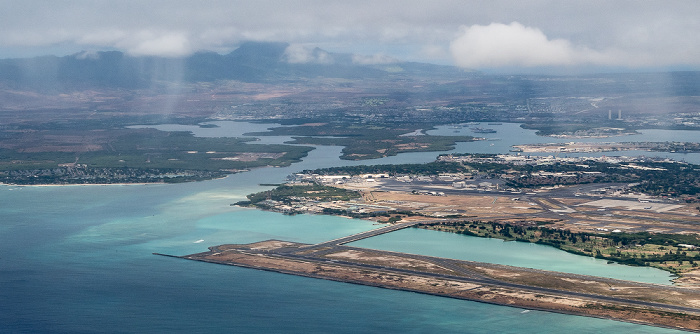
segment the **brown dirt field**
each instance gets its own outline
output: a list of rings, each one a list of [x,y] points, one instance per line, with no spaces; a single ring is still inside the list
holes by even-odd
[[[675,284],[685,287],[699,289],[700,291],[700,269],[695,270],[683,273],[683,276],[674,280]],[[700,303],[700,300],[696,301]]]
[[[532,292],[523,290],[463,282],[440,278],[432,278],[339,265],[289,259],[261,254],[247,254],[245,249],[273,249],[281,247],[293,247],[298,244],[276,241],[269,241],[247,245],[225,245],[216,247],[210,252],[195,254],[184,257],[188,259],[227,264],[275,271],[298,275],[388,288],[406,290],[498,304],[607,318],[695,330],[700,330],[700,315],[692,314],[682,314],[622,305],[616,305],[593,300]],[[659,300],[672,304],[689,305],[700,305],[700,292],[690,290],[685,293],[647,288],[641,289],[632,283],[626,284],[621,280],[611,290],[611,285],[594,278],[584,279],[560,276],[556,273],[540,272],[513,267],[501,266],[482,267],[468,264],[464,267],[480,271],[489,276],[532,286],[544,286],[567,290],[620,296],[652,301]],[[336,257],[349,261],[368,261],[380,263],[395,263],[398,257],[405,265],[432,272],[425,262],[402,258],[398,255],[378,256],[370,251],[352,251],[335,252]]]
[[[383,265],[388,265],[399,268],[406,268],[430,271],[433,272],[445,272],[452,273],[451,271],[428,262],[403,257],[384,255],[377,255],[369,251],[351,250],[334,253],[325,256],[329,258],[346,259],[358,261],[363,263]]]
[[[570,291],[623,297],[633,299],[658,302],[683,306],[690,305],[696,307],[700,306],[700,291],[692,289],[682,290],[669,290],[652,288],[637,285],[631,282],[611,280],[604,280],[593,277],[580,278],[557,273],[546,273],[535,271],[525,272],[516,268],[508,268],[467,266],[467,268],[479,271],[489,276],[510,282],[533,286],[552,288]]]
[[[429,211],[433,212],[440,211],[460,210],[469,215],[480,215],[491,216],[495,213],[504,215],[540,212],[540,207],[531,205],[518,201],[513,201],[506,197],[490,196],[442,196],[416,195],[404,193],[392,192],[372,192],[373,198],[376,200],[372,203],[381,205],[384,201],[386,205],[401,206],[400,204],[391,203],[387,201],[397,201],[409,203],[414,203],[421,207],[421,211]],[[406,205],[407,208],[411,206]]]
[[[372,204],[389,206],[402,210],[419,212],[427,215],[440,216],[460,215],[464,218],[471,219],[489,219],[502,221],[510,219],[514,215],[525,215],[530,220],[536,219],[536,215],[547,212],[540,205],[545,205],[547,209],[564,209],[559,203],[576,210],[576,212],[566,213],[560,217],[562,222],[555,225],[576,232],[597,232],[596,228],[618,229],[633,232],[640,231],[677,233],[681,231],[685,233],[700,233],[700,217],[694,213],[695,206],[683,204],[683,207],[668,211],[660,212],[640,210],[626,210],[622,208],[609,208],[602,212],[598,211],[599,207],[585,205],[590,199],[567,198],[538,199],[539,204],[527,201],[513,201],[510,197],[494,195],[458,195],[436,196],[398,192],[372,191],[366,188],[364,199]],[[567,221],[573,217],[573,223]],[[614,216],[604,216],[609,213]]]

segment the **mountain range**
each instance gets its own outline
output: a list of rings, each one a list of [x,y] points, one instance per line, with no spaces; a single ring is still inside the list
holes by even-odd
[[[287,43],[277,42],[246,42],[232,52],[224,55],[212,52],[200,52],[184,58],[142,57],[131,56],[117,51],[95,52],[83,52],[67,56],[45,56],[30,58],[0,60],[0,82],[12,88],[62,90],[95,87],[109,87],[130,89],[152,87],[155,83],[170,82],[192,82],[224,80],[234,80],[249,82],[291,81],[319,77],[352,79],[367,78],[379,79],[398,75],[417,76],[464,77],[465,71],[455,67],[411,62],[402,62],[387,58],[376,59],[349,54],[331,53],[318,48],[312,49],[295,49]]]

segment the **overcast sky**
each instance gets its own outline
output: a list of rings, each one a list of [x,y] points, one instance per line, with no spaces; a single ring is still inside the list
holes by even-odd
[[[384,62],[394,59],[449,64],[476,69],[559,68],[700,69],[700,1],[626,1],[604,0],[567,1],[533,0],[529,1],[407,0],[385,1],[379,0],[221,1],[163,0],[96,0],[76,1],[0,0],[0,58],[20,57],[48,54],[66,55],[82,51],[120,50],[133,55],[184,56],[203,49],[227,54],[245,40],[291,42],[295,61],[320,61],[303,51],[318,47],[333,52],[347,52],[365,55],[357,61]]]

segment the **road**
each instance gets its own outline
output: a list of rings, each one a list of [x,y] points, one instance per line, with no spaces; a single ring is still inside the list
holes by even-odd
[[[415,221],[413,222],[399,223],[368,231],[332,240],[309,246],[315,248],[319,248],[338,245],[342,245],[383,234],[395,231],[406,228],[423,223],[427,223],[428,221]],[[429,221],[431,222],[436,222],[434,221]]]
[[[528,268],[521,268],[495,264],[353,247],[345,244],[363,239],[429,222],[417,221],[392,225],[312,245],[275,240],[272,247],[262,246],[258,243],[228,247],[219,246],[211,247],[209,252],[175,257],[192,260],[231,265],[296,275],[419,292],[472,300],[481,301],[480,293],[495,294],[507,299],[510,294],[528,293],[545,298],[569,298],[599,305],[618,307],[636,307],[638,312],[655,315],[667,313],[700,316],[700,308],[680,303],[679,300],[700,300],[700,291],[678,287],[627,281],[583,275],[553,272]],[[474,286],[451,292],[437,292],[421,285],[399,287],[385,284],[380,277],[386,277],[390,280],[404,280],[413,281],[418,278],[444,281],[446,285],[455,282],[469,284]],[[543,304],[518,304],[517,299],[506,302],[515,302],[514,306],[562,312],[560,308],[549,306],[545,300]],[[560,285],[563,281],[595,283],[599,287],[591,289],[576,284]],[[248,260],[239,261],[240,257],[216,257],[223,252],[232,252],[246,255]],[[346,268],[361,274],[361,276],[346,276],[341,269],[340,276],[332,274],[341,268]],[[534,285],[522,283],[529,281],[513,281],[512,277],[534,278]],[[674,298],[675,302],[666,304],[664,295],[683,296],[682,299]],[[648,292],[630,296],[620,295],[631,289]],[[318,269],[312,271],[297,269],[310,267],[304,264],[311,264]],[[282,260],[278,265],[266,265],[272,259]],[[256,260],[260,257],[268,258],[267,262]],[[504,276],[493,275],[491,270]],[[470,295],[471,290],[481,291]],[[403,275],[397,277],[382,275]],[[622,321],[631,319],[617,318]],[[645,309],[655,311],[639,311]]]
[[[534,218],[542,218],[556,220],[573,229],[577,223],[583,222],[590,229],[597,228],[608,228],[608,225],[615,225],[617,221],[634,220],[639,224],[631,224],[624,232],[641,232],[660,227],[664,229],[666,233],[685,233],[700,230],[700,221],[689,215],[670,211],[659,212],[651,210],[636,210],[620,208],[607,208],[599,211],[585,210],[580,210],[575,206],[569,206],[557,199],[573,199],[593,201],[604,200],[621,200],[634,201],[634,199],[600,195],[589,195],[598,189],[609,188],[620,188],[628,183],[604,183],[576,185],[558,188],[544,192],[522,193],[513,193],[508,191],[465,189],[456,189],[452,187],[450,182],[436,181],[414,181],[409,183],[390,180],[385,180],[378,186],[377,190],[382,191],[408,193],[418,190],[443,192],[447,196],[469,195],[474,196],[491,196],[495,202],[497,198],[513,200],[517,199],[521,202],[537,204],[538,212],[518,213],[506,213],[496,212],[492,214],[480,214],[478,219],[495,221],[513,219],[530,220]],[[479,179],[471,183],[482,181],[496,182],[492,179]],[[670,200],[661,200],[665,204],[679,204]]]
[[[306,255],[285,254],[284,256],[294,259],[337,265],[341,265],[378,271],[386,273],[401,274],[405,274],[418,277],[435,278],[467,283],[496,287],[507,288],[574,298],[580,298],[597,301],[667,310],[671,311],[687,313],[700,313],[700,308],[652,302],[619,297],[579,292],[550,288],[531,286],[508,282],[487,277],[460,267],[456,270],[467,275],[453,275],[384,266],[341,260],[335,260]],[[454,264],[449,263],[447,259],[434,259],[430,257],[422,256],[416,258],[433,263],[448,269],[454,268]],[[619,283],[619,281],[611,280],[609,281]]]
[[[640,300],[611,295],[604,295],[553,288],[520,284],[501,280],[469,269],[468,267],[479,267],[549,275],[558,278],[562,277],[586,281],[591,280],[605,283],[612,287],[620,286],[661,289],[669,293],[690,292],[684,288],[618,280],[614,279],[575,274],[559,273],[527,268],[521,268],[485,263],[394,252],[345,246],[338,243],[355,241],[355,239],[390,232],[389,226],[370,231],[313,245],[304,245],[300,247],[289,247],[277,250],[266,250],[244,249],[242,253],[268,256],[296,261],[354,268],[373,271],[379,273],[408,275],[418,277],[440,279],[491,287],[496,287],[564,297],[585,299],[593,301],[659,309],[668,311],[695,314],[700,314],[700,308]],[[433,264],[446,270],[441,272],[367,263],[359,259],[344,259],[328,257],[329,254],[344,252],[349,250],[368,251],[375,256],[388,256],[408,258]],[[391,226],[396,230],[412,226],[419,222]],[[212,252],[222,252],[218,247],[212,247]],[[196,260],[196,257],[186,256],[181,258],[192,259]],[[611,294],[616,290],[611,289]]]
[[[443,279],[486,286],[507,288],[574,298],[580,298],[604,302],[654,308],[659,308],[675,312],[694,313],[700,313],[700,308],[639,300],[616,296],[604,295],[513,283],[497,279],[469,269],[469,267],[476,267],[526,272],[580,280],[592,280],[605,283],[611,287],[620,286],[634,286],[640,288],[666,289],[669,293],[688,292],[685,288],[619,280],[607,278],[575,274],[559,273],[527,268],[518,268],[494,264],[403,253],[346,246],[344,244],[414,226],[423,223],[433,223],[436,221],[417,221],[396,224],[312,245],[301,245],[297,247],[289,247],[262,250],[246,249],[246,253],[278,257],[292,260],[346,266],[388,273]],[[365,252],[370,251],[374,256],[385,257],[397,257],[416,260],[432,264],[446,270],[441,272],[367,263],[357,259],[344,259],[329,257],[329,254],[345,252],[351,250]],[[214,246],[213,252],[220,251]]]

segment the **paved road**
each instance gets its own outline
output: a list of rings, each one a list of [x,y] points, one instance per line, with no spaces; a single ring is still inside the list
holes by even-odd
[[[393,225],[313,245],[262,250],[250,249],[244,251],[245,253],[258,254],[288,259],[333,265],[338,265],[393,274],[399,274],[430,278],[444,279],[490,287],[500,287],[532,292],[627,305],[663,309],[670,311],[696,314],[700,313],[700,308],[645,301],[615,296],[597,294],[526,285],[504,281],[485,275],[468,268],[473,266],[552,275],[553,280],[560,277],[584,280],[594,280],[599,282],[606,283],[612,287],[621,286],[651,287],[666,290],[670,293],[692,291],[679,287],[658,285],[582,275],[562,273],[555,273],[542,270],[523,268],[517,268],[494,264],[418,255],[345,246],[343,244],[416,225],[423,222],[412,222]],[[340,252],[348,250],[355,250],[372,253],[377,256],[396,256],[431,263],[442,268],[447,271],[432,271],[389,265],[383,265],[361,262],[362,260],[328,258],[327,254]],[[221,250],[217,247],[212,247],[213,253]]]
[[[678,312],[700,314],[700,308],[644,301],[614,296],[588,293],[525,285],[499,280],[468,268],[476,266],[490,268],[552,275],[553,279],[560,277],[584,280],[592,279],[613,286],[623,286],[650,287],[668,290],[670,294],[676,291],[690,291],[687,289],[670,286],[663,286],[582,275],[562,273],[554,273],[541,270],[522,268],[515,268],[493,264],[434,257],[345,246],[345,244],[425,223],[436,223],[434,220],[402,223],[387,226],[356,234],[316,244],[299,247],[292,246],[279,249],[257,250],[249,250],[245,252],[316,263],[334,264],[389,273],[444,279],[493,287],[501,287],[547,294],[622,304],[663,309]],[[360,262],[359,260],[329,258],[327,255],[349,250],[356,250],[373,253],[378,256],[395,256],[427,262],[446,269],[440,272],[420,270],[390,265],[380,265]],[[572,218],[555,211],[568,209],[565,204],[551,198],[554,193],[542,194],[514,194],[494,192],[483,193],[481,194],[509,197],[521,197],[522,201],[536,201],[545,211],[538,213],[508,215],[513,217],[531,218],[535,216],[545,217]],[[388,188],[406,190],[411,185],[395,184]],[[561,195],[573,195],[574,189],[568,189],[557,192]],[[586,215],[594,217],[609,214],[589,211]],[[453,190],[463,194],[470,191]],[[651,221],[656,219],[645,217]]]
[[[507,268],[511,271],[515,268],[494,264],[459,260],[412,254],[344,246],[344,244],[413,226],[422,223],[436,221],[417,221],[392,225],[304,247],[298,248],[294,251],[287,249],[280,251],[265,251],[266,254],[273,254],[283,257],[328,264],[336,264],[380,271],[385,272],[446,279],[469,283],[509,288],[556,295],[631,305],[666,309],[679,312],[700,313],[699,308],[644,301],[619,297],[532,286],[502,281],[468,269],[468,265],[498,269]],[[450,274],[358,262],[360,261],[334,259],[326,257],[326,255],[347,250],[356,250],[373,253],[379,256],[395,256],[422,261],[436,265],[454,273]],[[657,285],[576,274],[560,273],[554,273],[542,270],[526,268],[516,268],[520,271],[531,272],[539,274],[556,274],[556,276],[583,280],[593,279],[611,286],[632,285],[639,287],[651,287],[671,291],[689,291],[679,287]]]
[[[338,245],[341,245],[372,237],[406,228],[423,223],[428,221],[416,221],[414,222],[410,222],[395,224],[372,230],[348,236],[328,241],[310,246],[314,248],[319,248]]]
[[[444,279],[467,283],[496,287],[501,287],[562,296],[637,306],[664,309],[678,312],[691,313],[700,313],[700,308],[644,301],[619,297],[533,286],[508,282],[488,277],[470,270],[459,265],[460,262],[473,264],[471,262],[409,254],[371,250],[380,254],[408,257],[432,263],[454,272],[456,274],[448,274],[364,263],[350,260],[329,259],[323,256],[330,251],[326,250],[318,254],[314,253],[308,254],[289,253],[275,254],[281,257],[318,263],[333,264],[397,274],[403,274],[421,277]],[[624,285],[631,284],[641,287],[650,286],[665,288],[669,290],[686,290],[678,287],[665,287],[642,283],[624,281]],[[622,281],[596,277],[598,281],[607,282],[612,286],[619,285]],[[577,278],[591,278],[593,277],[582,275],[557,273],[558,276]],[[330,252],[339,251],[346,249],[358,248],[342,246],[335,244]],[[481,266],[503,267],[503,266],[474,262]],[[533,272],[545,273],[545,271],[532,269]]]
[[[512,199],[518,198],[522,202],[533,202],[538,204],[542,211],[537,212],[484,215],[480,215],[478,219],[485,220],[520,219],[527,220],[535,218],[560,219],[569,225],[589,219],[588,225],[603,227],[615,223],[609,219],[626,219],[633,218],[644,225],[630,230],[630,232],[647,230],[655,225],[664,225],[668,223],[678,224],[678,227],[662,226],[671,233],[677,233],[686,231],[684,226],[697,227],[700,222],[689,220],[687,215],[671,212],[653,213],[659,216],[645,216],[646,211],[640,211],[638,216],[634,210],[628,210],[626,214],[615,214],[612,209],[601,211],[578,211],[576,207],[568,206],[555,198],[575,198],[593,201],[604,199],[619,200],[632,200],[623,198],[599,195],[590,196],[585,194],[597,189],[608,187],[620,187],[629,183],[602,183],[600,184],[588,184],[559,188],[545,192],[531,193],[521,193],[515,194],[505,191],[489,191],[465,189],[442,188],[438,189],[448,195],[476,195],[507,198]],[[408,183],[387,181],[378,188],[384,191],[392,191],[407,192],[418,189],[429,190],[427,189],[438,190],[429,186],[434,185],[450,186],[450,183],[431,182],[418,182]],[[666,204],[678,204],[671,201],[662,201]],[[575,213],[584,217],[570,217]]]

